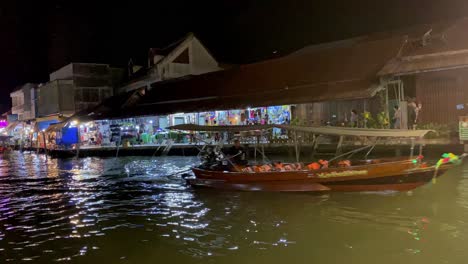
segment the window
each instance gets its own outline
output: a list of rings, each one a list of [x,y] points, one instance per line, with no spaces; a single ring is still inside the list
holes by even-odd
[[[189,55],[188,48],[186,49],[175,59],[172,61],[175,63],[189,64]]]
[[[82,101],[82,96],[81,89],[76,89],[74,90],[75,96],[74,94],[75,101]]]
[[[178,125],[186,123],[185,122],[185,121],[184,117],[174,117],[174,125]]]
[[[99,100],[99,89],[89,88],[83,88],[82,91],[82,101],[85,102],[98,102]]]
[[[105,99],[111,96],[111,90],[109,89],[101,89],[101,100]]]

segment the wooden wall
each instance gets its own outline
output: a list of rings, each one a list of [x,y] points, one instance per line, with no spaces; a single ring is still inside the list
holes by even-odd
[[[420,123],[428,123],[451,124],[458,122],[458,116],[465,115],[468,113],[467,109],[468,107],[468,69],[461,69],[459,70],[453,70],[436,72],[420,74],[415,76],[416,84],[416,99],[422,103],[422,109],[420,117]],[[457,109],[457,105],[463,105],[464,109]]]

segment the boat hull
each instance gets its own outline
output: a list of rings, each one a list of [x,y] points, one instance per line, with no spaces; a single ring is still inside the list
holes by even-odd
[[[413,189],[425,184],[444,173],[452,165],[443,165],[435,174],[435,167],[420,168],[409,162],[391,162],[387,164],[379,164],[367,166],[359,166],[349,169],[341,168],[321,170],[315,172],[307,171],[274,172],[260,173],[244,173],[211,171],[194,168],[193,171],[196,178],[187,180],[189,184],[195,187],[204,187],[228,190],[251,191],[301,192],[316,192],[339,191],[345,192],[368,191],[405,191]],[[333,175],[333,177],[327,177],[327,175]]]

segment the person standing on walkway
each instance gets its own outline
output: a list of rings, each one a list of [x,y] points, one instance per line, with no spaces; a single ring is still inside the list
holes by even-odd
[[[394,114],[393,119],[394,125],[394,129],[400,129],[401,127],[401,110],[399,106],[395,105],[394,108]]]
[[[416,103],[414,100],[409,103],[408,104],[408,129],[414,129],[416,117],[416,111],[417,105],[416,107]]]
[[[414,125],[414,129],[416,129],[416,126],[419,121],[420,123],[420,115],[422,107],[422,103],[420,102],[418,102],[415,109],[415,116]]]
[[[350,117],[350,123],[351,127],[357,127],[358,121],[358,114],[356,110],[354,109],[352,109]]]

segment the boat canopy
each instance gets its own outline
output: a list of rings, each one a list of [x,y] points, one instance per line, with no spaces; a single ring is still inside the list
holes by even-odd
[[[266,130],[274,128],[278,128],[292,131],[305,132],[320,135],[348,136],[367,137],[381,137],[404,138],[420,138],[433,130],[418,130],[396,129],[379,129],[357,128],[352,128],[324,126],[305,126],[283,125],[277,125],[273,124],[265,125],[240,125],[218,126],[209,126],[190,124],[182,124],[169,127],[168,129],[175,130],[197,131],[212,132],[239,132],[259,130]]]

